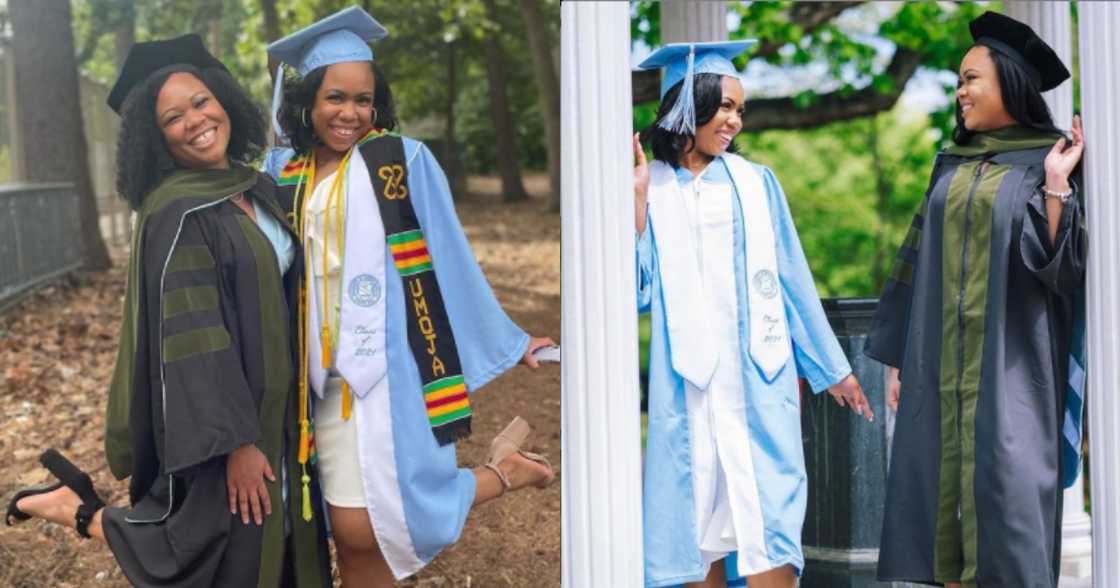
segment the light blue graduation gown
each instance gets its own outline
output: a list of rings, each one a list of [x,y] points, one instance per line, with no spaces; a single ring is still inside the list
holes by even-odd
[[[765,524],[764,534],[767,557],[775,568],[789,563],[800,573],[804,563],[801,547],[801,531],[806,509],[807,486],[801,435],[798,378],[804,378],[817,393],[850,375],[851,368],[827,321],[781,187],[769,169],[753,163],[763,177],[776,241],[778,269],[792,348],[791,359],[769,384],[749,356],[749,315],[743,221],[739,199],[733,196],[734,263],[737,293],[739,345],[754,468]],[[684,382],[671,366],[668,332],[657,255],[657,239],[647,216],[647,228],[637,241],[638,310],[651,312],[648,431],[644,471],[643,508],[645,566],[645,585],[652,588],[702,580],[706,571],[696,535],[690,444]],[[705,175],[706,180],[733,184],[722,155],[713,162]],[[692,182],[692,173],[680,167],[676,174],[681,185]],[[737,577],[734,554],[727,558],[729,578]]]
[[[388,562],[398,580],[412,574],[431,561],[445,547],[457,542],[475,496],[476,482],[472,470],[458,467],[454,443],[441,447],[436,443],[427,417],[419,373],[407,339],[405,299],[400,275],[390,267],[386,272],[387,334],[389,414],[383,416],[391,419],[393,455],[381,462],[394,469],[400,495],[391,499],[369,492],[369,472],[363,471],[372,521],[380,511],[383,520],[373,522]],[[446,177],[430,150],[420,141],[404,137],[409,192],[430,252],[456,342],[467,388],[472,393],[519,362],[528,346],[529,336],[506,315],[494,296],[472,252],[455,211]],[[291,148],[270,151],[263,165],[274,179],[293,154]],[[386,259],[393,259],[385,242],[369,246],[386,247]],[[394,520],[403,520],[404,524],[391,529]],[[365,434],[359,417],[359,439]],[[376,389],[365,398],[378,394]]]

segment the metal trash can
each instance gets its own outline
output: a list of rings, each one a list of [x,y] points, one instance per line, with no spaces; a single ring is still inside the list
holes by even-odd
[[[893,432],[894,416],[885,405],[886,366],[865,356],[862,351],[877,302],[873,297],[822,300],[832,327],[875,414],[875,421],[870,423],[846,408],[841,409],[826,392],[816,395],[803,383],[801,399],[802,433],[809,487],[807,511],[802,538],[807,563],[799,586],[807,588],[919,587],[915,584],[877,582],[875,578],[884,508],[890,441]]]

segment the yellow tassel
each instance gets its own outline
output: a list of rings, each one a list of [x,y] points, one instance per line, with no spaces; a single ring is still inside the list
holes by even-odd
[[[302,419],[300,425],[299,449],[298,456],[298,460],[301,465],[307,463],[309,456],[309,423],[307,419]]]
[[[341,395],[342,393],[342,417],[344,421],[348,421],[351,417],[352,407],[352,396],[349,384],[344,380],[342,384]]]
[[[324,325],[321,331],[321,365],[322,369],[329,369],[332,355],[331,349],[329,328]]]
[[[303,468],[303,473],[301,478],[302,486],[302,516],[305,521],[310,522],[312,519],[312,513],[309,487],[310,477],[306,472],[306,468]]]

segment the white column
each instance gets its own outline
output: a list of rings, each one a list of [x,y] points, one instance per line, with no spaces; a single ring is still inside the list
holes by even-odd
[[[688,41],[724,41],[728,39],[727,22],[727,6],[724,0],[698,2],[682,0],[664,0],[660,5],[661,40],[663,44]]]
[[[1120,4],[1111,2],[1081,2],[1079,6],[1080,68],[1082,109],[1086,138],[1085,162],[1088,230],[1090,239],[1088,273],[1088,420],[1090,431],[1091,488],[1092,494],[1093,578],[1103,586],[1116,586],[1120,578],[1120,488],[1120,395],[1120,295],[1120,201],[1116,198],[1120,177],[1120,113],[1120,84],[1116,75],[1120,70]]]
[[[1064,494],[1062,541],[1062,576],[1067,579],[1083,579],[1090,577],[1092,557],[1091,522],[1084,509],[1083,490],[1083,480],[1081,476]],[[1064,64],[1072,71],[1073,59],[1071,6],[1067,1],[1019,1],[1006,1],[1004,6],[1006,14],[1031,26],[1044,41],[1051,46]],[[1073,112],[1073,81],[1071,80],[1042,95],[1050,108],[1056,127],[1066,130],[1071,129]]]
[[[1050,46],[1071,72],[1073,68],[1072,28],[1071,7],[1069,1],[1035,1],[1013,0],[1004,3],[1005,14],[1027,24]],[[1073,79],[1042,95],[1050,108],[1057,128],[1069,129],[1072,123],[1073,107]]]
[[[624,2],[565,2],[561,4],[562,132],[562,388],[562,585],[566,588],[639,588],[642,584],[641,468],[634,226],[629,4]]]

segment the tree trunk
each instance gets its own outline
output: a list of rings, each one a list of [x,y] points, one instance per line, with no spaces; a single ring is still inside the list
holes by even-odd
[[[539,5],[539,0],[520,0],[529,43],[533,59],[542,112],[544,117],[551,193],[550,208],[557,213],[560,209],[561,169],[561,113],[559,80],[551,56],[551,42],[549,38],[547,26]]]
[[[265,35],[267,41],[270,42],[277,40],[281,37],[279,19],[275,0],[259,0],[259,2],[264,19]]]
[[[504,51],[497,31],[488,31],[484,38],[487,75],[491,98],[491,112],[494,124],[496,157],[502,184],[502,197],[504,201],[517,201],[529,198],[522,183],[516,132],[508,98]],[[496,21],[498,12],[494,0],[484,0],[488,17]]]
[[[121,7],[122,13],[114,29],[114,53],[117,70],[119,73],[131,48],[135,41],[135,9],[132,3],[126,3]]]
[[[17,103],[22,107],[19,116],[26,166],[26,180],[33,182],[62,181],[73,183],[79,196],[79,211],[84,267],[90,270],[107,270],[111,264],[107,249],[100,233],[99,220],[88,161],[88,152],[82,119],[78,71],[76,66],[69,0],[10,0],[8,4],[12,21],[12,48],[17,80]],[[50,96],[50,100],[44,104],[43,98]]]
[[[219,17],[215,16],[208,20],[208,38],[209,50],[215,58],[221,59],[221,22]]]
[[[260,7],[263,15],[265,36],[265,40],[270,43],[277,40],[281,37],[281,33],[278,14],[275,0],[259,0]],[[268,69],[270,75],[274,75],[279,62],[275,58],[268,56]]]
[[[444,143],[444,155],[443,162],[453,198],[457,198],[466,193],[467,185],[466,176],[459,153],[455,127],[456,123],[455,103],[458,92],[458,82],[457,75],[458,69],[457,48],[458,42],[447,43],[448,50],[446,86],[447,91],[445,111],[446,125]]]

